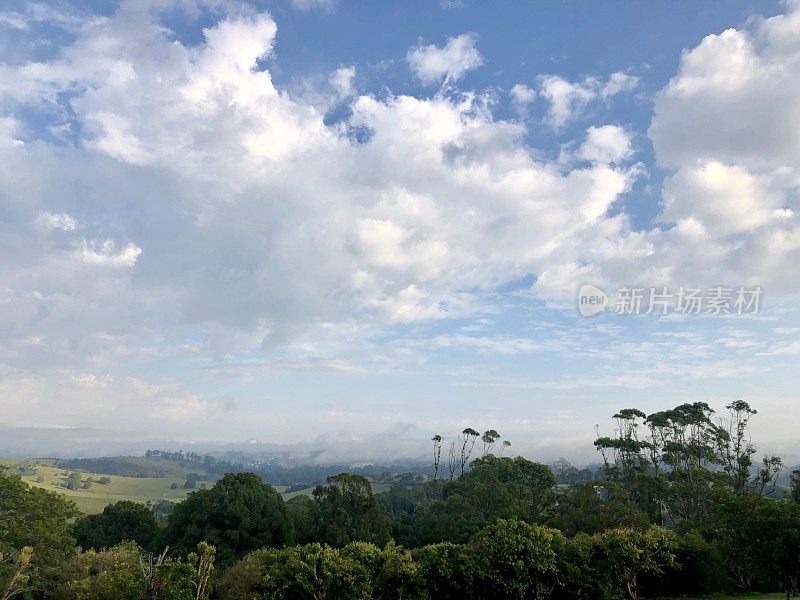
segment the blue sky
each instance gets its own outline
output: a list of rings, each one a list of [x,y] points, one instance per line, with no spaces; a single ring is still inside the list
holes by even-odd
[[[125,2],[13,2],[0,12],[0,266],[6,274],[0,299],[0,423],[8,451],[30,451],[30,432],[60,431],[50,452],[153,445],[279,443],[326,450],[328,459],[424,456],[431,434],[454,435],[465,426],[498,429],[520,452],[546,460],[563,454],[579,462],[594,460],[591,438],[619,407],[636,406],[649,411],[701,399],[718,409],[740,397],[760,410],[755,430],[762,447],[799,458],[796,378],[800,335],[800,137],[800,9],[795,2],[531,3],[149,0]],[[614,292],[621,287],[764,289],[758,314],[657,315],[615,315]],[[581,284],[594,284],[611,296],[608,310],[589,319],[578,314],[575,297]]]

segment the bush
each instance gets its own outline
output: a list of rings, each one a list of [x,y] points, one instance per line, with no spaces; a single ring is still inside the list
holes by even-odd
[[[547,598],[558,581],[557,555],[565,546],[565,538],[558,530],[532,525],[514,519],[506,521],[501,519],[490,525],[473,538],[469,545],[469,550],[473,556],[472,590],[478,597],[493,598]]]
[[[445,600],[459,600],[468,597],[471,589],[472,565],[470,558],[470,553],[465,550],[464,546],[446,542],[442,542],[417,549],[413,551],[413,556],[418,565],[419,573],[425,590],[430,598]]]
[[[154,552],[158,550],[161,530],[157,523],[152,509],[148,506],[130,501],[120,501],[104,507],[103,513],[83,516],[76,521],[73,531],[77,542],[82,548],[99,550],[112,547],[124,541],[131,541],[139,544],[142,548]]]
[[[144,577],[140,565],[141,555],[138,547],[133,542],[127,542],[108,550],[97,552],[92,550],[77,555],[71,564],[67,566],[63,575],[65,580],[55,593],[57,598],[68,600],[144,600]]]

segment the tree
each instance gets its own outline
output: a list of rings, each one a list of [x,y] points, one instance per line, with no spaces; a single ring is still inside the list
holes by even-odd
[[[155,552],[159,545],[160,531],[153,510],[148,506],[130,501],[119,501],[105,507],[100,514],[82,516],[76,522],[74,528],[75,539],[82,548],[99,550],[112,547],[126,540],[134,542],[144,549]]]
[[[343,555],[339,550],[316,543],[302,546],[294,546],[283,550],[262,549],[252,553],[224,573],[218,593],[223,600],[239,600],[243,598],[265,598],[309,600],[322,600],[328,598],[335,598],[344,600],[372,598],[369,571],[355,559]]]
[[[30,487],[16,475],[7,474],[0,468],[0,555],[4,560],[0,561],[0,590],[6,590],[13,581],[12,589],[41,589],[47,586],[46,581],[58,572],[62,563],[74,550],[75,542],[72,536],[70,521],[78,514],[75,504],[60,495],[38,488]]]
[[[616,433],[614,437],[597,437],[595,445],[602,455],[606,477],[623,485],[640,508],[655,522],[669,521],[682,527],[698,526],[710,515],[716,497],[726,490],[739,494],[767,494],[774,490],[776,478],[782,467],[782,461],[776,456],[765,456],[759,469],[753,469],[752,457],[756,451],[749,438],[749,418],[756,413],[746,402],[737,401],[728,405],[728,417],[716,423],[713,418],[715,412],[704,402],[685,403],[671,409],[647,415],[638,409],[625,409],[614,415]]]
[[[432,437],[433,447],[433,456],[434,474],[433,478],[435,481],[438,477],[438,474],[441,460],[442,440],[442,436],[437,434]]]
[[[166,537],[169,545],[186,554],[194,549],[198,543],[203,541],[215,545],[220,564],[229,565],[250,551],[263,547],[280,547],[292,541],[292,531],[285,504],[279,493],[253,473],[228,473],[211,488],[194,492],[184,501],[176,505],[168,519]]]
[[[17,555],[15,560],[11,563],[10,568],[6,567],[5,562],[6,557],[0,554],[0,572],[4,575],[3,580],[5,584],[5,588],[0,590],[0,600],[8,600],[16,596],[24,594],[28,589],[28,584],[32,567],[33,548],[26,546],[21,549]]]
[[[459,545],[448,542],[444,542],[435,544],[424,546],[413,551],[413,557],[418,566],[420,576],[429,598],[435,598],[441,600],[460,600],[470,597],[472,585],[471,579],[473,574],[472,555],[463,545]]]
[[[316,487],[313,492],[313,499],[310,508],[315,540],[337,547],[342,546],[353,541],[365,541],[382,545],[388,542],[391,524],[388,512],[374,497],[370,482],[362,476],[353,474],[343,473],[326,478],[327,485]]]
[[[575,483],[574,480],[579,470],[569,461],[565,457],[561,457],[552,463],[552,469],[557,481],[560,483]]]
[[[92,550],[76,555],[72,561],[66,565],[62,577],[62,582],[57,587],[56,597],[66,600],[145,600],[144,593],[145,589],[144,576],[140,567],[141,554],[139,548],[133,542],[126,542],[117,546],[99,552]]]
[[[754,470],[752,457],[756,452],[756,447],[752,444],[749,432],[749,422],[751,417],[758,412],[743,400],[738,400],[727,405],[728,416],[720,420],[717,433],[717,444],[721,463],[728,478],[731,490],[738,494],[755,493],[761,495],[767,495],[775,491],[777,477],[783,466],[782,461],[778,456],[770,455],[763,457],[761,468]]]
[[[391,541],[383,549],[372,544],[363,542],[353,542],[343,547],[339,552],[341,557],[352,560],[365,570],[369,583],[369,594],[371,598],[395,599],[418,598],[422,587],[419,566],[413,559],[411,553]]]
[[[482,456],[485,456],[490,453],[493,446],[501,437],[499,433],[493,429],[485,431],[481,438],[483,443],[483,447]]]
[[[647,528],[650,523],[645,514],[640,510],[621,486],[607,481],[601,486],[594,483],[572,485],[568,492],[558,497],[557,504],[550,511],[547,524],[560,530],[568,536],[573,536],[582,533],[592,534],[616,527],[627,527],[639,530]]]
[[[451,482],[453,480],[458,469],[459,460],[456,449],[456,440],[451,441],[448,452],[448,464],[449,478]]]
[[[473,428],[466,427],[458,437],[459,443],[459,458],[460,474],[464,476],[465,467],[468,463],[476,441],[481,434]]]
[[[796,469],[791,472],[790,478],[790,484],[789,497],[796,502],[800,502],[800,469]]]
[[[565,544],[565,539],[561,533],[555,530],[528,524],[518,520],[505,520],[501,519],[486,527],[471,540],[469,549],[473,556],[473,593],[480,598],[527,598],[536,599],[549,597],[557,582],[557,555]]]
[[[748,591],[760,586],[776,589],[790,590],[796,587],[800,574],[800,504],[787,500],[771,500],[754,495],[740,496],[731,494],[722,499],[716,508],[708,530],[714,545],[722,552],[731,582],[741,591]]]
[[[550,504],[552,498],[551,489],[556,483],[551,471],[547,466],[518,457],[513,459],[490,455],[474,460],[470,470],[455,481],[447,482],[442,491],[443,499],[420,506],[415,522],[420,540],[428,543],[443,541],[464,542],[496,518],[517,518],[530,522],[536,522],[544,508]]]
[[[662,574],[665,568],[674,565],[675,534],[668,530],[660,527],[652,527],[645,531],[639,531],[628,528],[614,528],[595,535],[594,540],[604,563],[615,576],[631,600],[637,600],[639,596],[639,576],[645,573]]]

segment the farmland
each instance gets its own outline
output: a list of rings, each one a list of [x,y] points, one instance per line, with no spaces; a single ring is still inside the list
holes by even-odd
[[[106,505],[121,500],[129,500],[142,503],[159,501],[163,499],[178,502],[185,499],[190,490],[184,489],[185,478],[111,476],[101,473],[79,472],[81,482],[90,482],[89,488],[69,489],[63,487],[70,473],[53,465],[53,461],[44,460],[32,461],[6,461],[0,462],[14,466],[23,464],[33,469],[32,473],[22,475],[22,479],[32,486],[63,494],[75,502],[81,512],[91,514],[101,512]],[[106,477],[110,479],[109,483],[101,484],[100,480]],[[177,484],[176,489],[170,489],[173,483]]]

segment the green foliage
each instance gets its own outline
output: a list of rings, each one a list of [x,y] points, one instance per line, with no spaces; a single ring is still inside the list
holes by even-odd
[[[264,547],[280,547],[292,541],[292,529],[283,499],[271,486],[264,484],[257,475],[250,473],[227,474],[211,488],[194,492],[183,502],[177,505],[169,517],[166,532],[167,544],[184,554],[193,550],[199,542],[205,541],[216,546],[220,564],[228,565],[249,552]]]
[[[529,524],[514,519],[506,521],[501,519],[481,531],[469,544],[469,549],[473,556],[472,580],[474,593],[479,597],[492,598],[547,598],[557,583],[557,555],[565,545],[565,539],[559,531]]]
[[[340,552],[341,557],[352,559],[367,570],[367,575],[370,582],[371,594],[372,598],[401,599],[418,597],[421,592],[422,584],[419,567],[412,557],[411,553],[391,541],[381,550],[375,545],[363,542],[353,542],[342,548]]]
[[[323,598],[370,599],[368,570],[353,559],[342,556],[338,550],[317,543],[280,550],[263,549],[250,554],[241,562],[226,572],[220,586],[220,595],[223,600],[237,600],[262,598],[311,599]]]
[[[755,589],[792,589],[800,577],[800,504],[789,500],[776,501],[754,496],[728,496],[722,500],[716,510],[709,528],[711,540],[724,556],[730,579],[739,590],[745,591]]]
[[[580,534],[567,540],[557,556],[558,582],[553,594],[555,598],[574,600],[609,600],[618,598],[619,596],[613,575],[601,559],[598,549],[597,538],[584,534]]]
[[[5,560],[0,560],[0,590],[4,590],[24,563],[25,588],[41,589],[45,587],[47,579],[57,572],[68,556],[73,552],[75,545],[69,521],[78,513],[74,505],[57,494],[37,488],[30,487],[16,475],[7,475],[0,469],[0,556]],[[16,586],[21,585],[18,578]]]
[[[568,492],[558,497],[556,506],[549,511],[547,524],[562,531],[566,535],[573,536],[579,533],[593,534],[615,527],[630,527],[636,529],[645,529],[649,524],[647,517],[630,498],[625,489],[611,482],[578,484],[571,486]]]
[[[790,475],[790,483],[789,496],[792,500],[796,502],[800,502],[800,469],[794,469]]]
[[[215,555],[214,547],[204,543],[199,544],[196,553],[190,553],[185,561],[166,558],[165,552],[158,556],[144,552],[134,542],[124,542],[108,549],[100,551],[91,550],[73,555],[52,585],[47,597],[56,600],[208,600]]]
[[[765,456],[759,469],[754,467],[752,457],[757,451],[749,439],[749,420],[756,412],[745,402],[740,400],[727,405],[728,415],[718,419],[706,402],[686,403],[671,409],[647,415],[638,409],[625,409],[614,415],[616,435],[612,437],[598,437],[594,443],[603,456],[606,477],[623,485],[640,508],[656,523],[671,523],[687,528],[700,526],[713,510],[715,499],[724,493],[765,495],[774,491],[777,476],[782,467],[782,460],[775,456]]]
[[[705,595],[721,591],[727,591],[731,586],[727,579],[723,558],[716,545],[697,530],[689,530],[676,537],[676,544],[674,549],[675,559],[675,564],[665,569],[665,573],[660,582],[659,591],[663,594],[672,596],[687,595]]]
[[[426,535],[419,523],[420,517],[419,513],[424,512],[432,502],[442,499],[444,487],[448,484],[440,480],[432,480],[419,485],[409,486],[395,485],[388,490],[377,495],[378,500],[387,510],[392,518],[392,536],[399,543],[407,547],[415,548],[430,540],[432,536]]]
[[[368,480],[360,475],[344,474],[327,477],[327,485],[315,488],[312,501],[308,506],[312,539],[336,547],[342,546],[352,541],[368,541],[382,546],[389,540],[391,523],[387,510],[375,498]]]
[[[93,550],[78,554],[68,566],[62,576],[65,582],[57,587],[53,594],[55,598],[69,600],[144,600],[145,596],[144,576],[140,566],[141,556],[138,546],[130,541],[112,548],[98,552]]]
[[[538,521],[544,508],[552,502],[551,488],[556,484],[551,470],[547,466],[521,458],[496,457],[491,454],[473,461],[471,470],[455,481],[447,482],[442,489],[443,500],[431,502],[421,507],[415,517],[419,540],[423,543],[443,541],[464,542],[494,520],[500,518],[516,518],[532,523]]]
[[[26,546],[11,556],[6,556],[0,553],[0,574],[2,574],[2,588],[0,588],[0,600],[8,600],[19,595],[25,594],[29,587],[29,583],[31,578],[33,550],[30,546]]]
[[[676,541],[675,533],[660,527],[651,527],[645,532],[627,528],[614,528],[595,535],[594,539],[597,553],[608,570],[614,574],[617,582],[631,600],[636,600],[639,596],[639,579],[642,574],[662,574],[665,569],[675,564],[674,550]]]
[[[153,510],[145,505],[129,501],[122,501],[106,506],[101,514],[84,516],[77,520],[74,526],[74,535],[78,545],[85,549],[93,549],[98,550],[112,547],[126,540],[134,542],[143,548],[152,552],[156,551],[160,541],[160,528],[157,523]]]
[[[447,542],[443,542],[422,547],[413,551],[413,557],[418,565],[419,573],[429,597],[444,600],[459,600],[469,595],[471,588],[471,580],[473,569],[471,557],[472,553],[467,551],[464,546]]]

